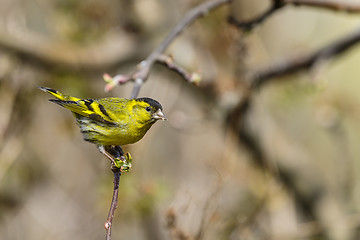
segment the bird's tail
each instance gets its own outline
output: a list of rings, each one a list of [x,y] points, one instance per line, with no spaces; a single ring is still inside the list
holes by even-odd
[[[45,87],[38,87],[39,89],[52,95],[56,98],[63,101],[77,101],[81,99],[74,97],[60,93],[59,91],[55,90]]]

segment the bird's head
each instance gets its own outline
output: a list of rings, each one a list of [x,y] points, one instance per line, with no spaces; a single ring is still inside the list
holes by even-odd
[[[139,122],[144,123],[153,123],[157,121],[158,120],[167,120],[167,119],[163,113],[161,104],[157,101],[153,99],[146,97],[142,97],[144,98],[140,98],[134,99],[133,106],[133,112]]]

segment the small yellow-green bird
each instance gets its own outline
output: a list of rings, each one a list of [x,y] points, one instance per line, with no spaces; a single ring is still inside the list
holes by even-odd
[[[56,103],[72,112],[76,118],[76,122],[80,129],[85,141],[93,143],[97,145],[100,152],[107,156],[110,160],[115,161],[105,149],[107,146],[120,146],[134,143],[140,140],[157,120],[168,120],[163,113],[161,104],[157,101],[147,97],[132,99],[116,98],[86,99],[82,99],[63,94],[55,90],[45,87],[39,87],[39,89],[54,96],[57,99],[50,99],[50,101]]]

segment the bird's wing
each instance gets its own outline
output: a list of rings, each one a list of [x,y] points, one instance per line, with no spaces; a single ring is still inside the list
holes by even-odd
[[[72,101],[70,100],[68,101],[56,99],[51,99],[49,100],[60,105],[73,112],[82,116],[87,117],[91,119],[96,121],[101,122],[112,125],[117,125],[116,121],[113,118],[101,103],[97,102],[96,100],[90,99],[83,99],[76,101]]]
[[[52,95],[58,99],[51,99],[49,100],[60,105],[79,115],[90,118],[90,119],[112,125],[116,125],[121,124],[124,118],[125,111],[124,111],[127,99],[115,98],[105,98],[97,100],[89,99],[82,99],[63,94],[56,90],[45,87],[39,87],[39,89]]]

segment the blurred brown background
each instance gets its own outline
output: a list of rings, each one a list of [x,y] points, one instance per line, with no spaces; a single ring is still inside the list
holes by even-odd
[[[235,133],[225,127],[227,113],[242,96],[241,89],[248,75],[263,67],[309,53],[350,33],[359,26],[360,14],[351,14],[315,8],[286,6],[246,35],[227,23],[226,18],[230,13],[240,19],[250,19],[265,10],[271,3],[266,0],[249,1],[239,0],[213,11],[197,21],[175,40],[167,51],[180,64],[190,71],[202,73],[203,79],[200,88],[191,85],[165,67],[156,65],[141,90],[140,96],[149,96],[161,102],[169,121],[156,123],[140,143],[124,147],[133,157],[133,170],[121,176],[119,204],[114,220],[113,239],[344,239],[357,239],[360,225],[360,186],[359,182],[360,104],[360,52],[358,46],[329,61],[321,62],[313,69],[282,78],[254,93],[250,111],[246,113],[246,127],[252,134],[266,163],[259,164],[247,146],[240,143]],[[160,42],[189,9],[200,2],[195,1],[137,0],[133,1],[59,0],[0,0],[0,239],[53,239],[103,239],[105,234],[104,225],[111,199],[113,178],[108,161],[98,151],[94,145],[84,142],[71,113],[47,101],[49,96],[38,90],[36,86],[47,86],[77,97],[94,98],[109,96],[129,97],[133,83],[119,86],[109,93],[104,93],[103,72],[129,74]],[[355,0],[346,2],[360,3]]]

